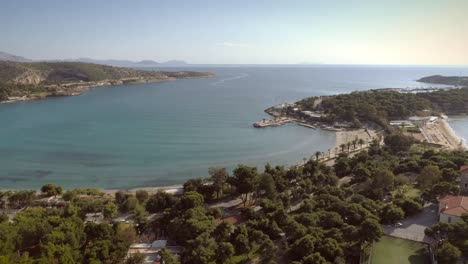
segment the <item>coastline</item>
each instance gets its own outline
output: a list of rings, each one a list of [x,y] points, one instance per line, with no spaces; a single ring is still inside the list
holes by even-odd
[[[458,135],[457,134],[449,123],[447,117],[443,117],[441,120],[441,129],[442,131],[445,135],[448,140],[452,142],[453,149],[458,150],[468,150],[468,147],[462,137]]]
[[[204,76],[189,76],[177,77],[167,76],[164,78],[145,77],[137,78],[129,78],[114,80],[106,80],[95,82],[88,82],[68,83],[56,85],[46,85],[43,87],[57,89],[56,91],[50,92],[43,92],[38,94],[26,95],[19,97],[10,97],[9,100],[1,101],[0,100],[0,104],[9,104],[13,103],[22,102],[45,99],[55,97],[78,96],[92,89],[105,86],[112,86],[128,84],[156,83],[160,82],[175,81],[181,79],[206,78],[210,78],[215,76],[215,74],[206,72]],[[66,88],[69,90],[64,90],[59,88]]]
[[[365,144],[366,144],[371,141],[372,141],[376,134],[376,132],[372,130],[368,129],[358,129],[354,130],[336,131],[336,143],[334,147],[336,149],[340,149],[340,145],[345,144],[345,146],[348,142],[352,142],[356,139],[360,139],[364,140]]]
[[[442,149],[455,150],[467,150],[468,148],[460,136],[458,136],[448,122],[448,116],[442,115],[435,123],[420,127],[421,133],[425,141],[430,144],[433,144],[442,148]]]
[[[82,187],[76,188],[64,189],[64,192],[69,190],[80,189],[95,189],[100,191],[106,195],[110,196],[114,196],[117,192],[121,191],[135,194],[137,190],[138,191],[143,190],[147,191],[150,195],[157,193],[159,191],[163,191],[167,193],[175,194],[179,194],[183,192],[183,185],[181,184],[179,185],[162,186],[144,187],[124,188],[108,189],[104,188]],[[21,189],[0,189],[0,192],[15,191],[29,190],[33,190],[33,189],[25,189],[19,188]],[[34,190],[35,191],[39,194],[41,193],[40,189],[36,189],[38,190]]]
[[[164,186],[144,187],[139,187],[128,189],[123,188],[119,189],[98,189],[100,190],[107,195],[114,196],[118,191],[122,191],[135,194],[137,192],[135,191],[140,191],[142,190],[147,191],[149,195],[151,195],[161,191],[172,194],[181,194],[183,191],[183,186],[181,185],[172,185],[170,186]]]
[[[353,141],[356,139],[363,139],[365,143],[364,143],[363,147],[358,145],[358,143],[355,150],[351,144],[351,152],[359,151],[366,148],[366,147],[378,134],[376,130],[360,128],[360,129],[336,131],[335,133],[336,137],[335,144],[330,146],[328,155],[336,157],[336,151],[341,152],[340,144],[346,144]],[[108,188],[95,188],[108,196],[114,196],[117,192],[121,191],[134,194],[138,191],[142,190],[146,191],[151,195],[161,191],[173,194],[183,194],[183,184],[175,184],[177,185],[142,187],[106,189]],[[436,130],[440,132],[443,137],[446,138],[449,145],[445,144],[444,147],[451,150],[468,150],[468,147],[461,137],[456,134],[456,133],[447,121],[447,117],[443,117],[435,127]],[[1,189],[0,191],[10,191],[25,190],[27,189]],[[94,189],[91,187],[83,187],[79,188],[64,189],[66,190],[81,189]],[[288,166],[303,165],[302,161],[297,163],[286,165]],[[35,190],[39,193],[40,193],[40,190]],[[325,151],[323,155],[327,154]],[[464,144],[460,144],[461,141]]]

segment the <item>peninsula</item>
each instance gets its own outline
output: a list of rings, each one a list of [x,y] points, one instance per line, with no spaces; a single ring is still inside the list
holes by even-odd
[[[467,148],[460,137],[455,134],[449,125],[445,114],[450,115],[468,114],[468,87],[461,88],[453,87],[436,90],[429,92],[409,93],[396,89],[378,89],[366,91],[358,91],[347,94],[306,98],[294,103],[286,103],[268,108],[264,111],[274,117],[272,120],[262,120],[253,125],[257,127],[274,126],[294,121],[302,126],[342,132],[337,133],[337,142],[335,148],[335,157],[340,147],[343,152],[345,147],[350,148],[350,144],[356,148],[357,141],[362,138],[368,141],[381,137],[393,134],[403,134],[411,137],[415,140],[446,149],[463,149]],[[423,82],[452,85],[456,82],[464,84],[468,77],[447,77],[438,75],[421,78],[419,81]],[[331,156],[332,148],[327,155]]]
[[[433,76],[429,76],[421,78],[416,81],[420,82],[436,84],[450,85],[455,86],[468,86],[468,77],[458,76],[451,76],[431,75]]]
[[[22,62],[0,61],[0,102],[12,102],[39,99],[50,97],[79,95],[93,87],[132,83],[142,83],[168,81],[183,78],[212,77],[215,73],[205,72],[181,71],[173,72],[149,71],[95,64],[78,62]]]

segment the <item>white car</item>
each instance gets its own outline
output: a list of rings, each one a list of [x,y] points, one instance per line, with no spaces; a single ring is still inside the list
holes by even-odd
[[[403,226],[403,224],[399,222],[396,223],[392,225],[395,227],[399,227]]]

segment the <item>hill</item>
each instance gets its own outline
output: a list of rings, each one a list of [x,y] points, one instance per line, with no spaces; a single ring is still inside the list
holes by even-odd
[[[421,82],[435,84],[451,85],[458,86],[468,86],[468,77],[464,76],[449,76],[434,75],[430,76],[424,77],[416,81]]]
[[[180,78],[203,77],[209,77],[213,75],[212,73],[195,72],[188,71],[172,72],[146,71],[88,63],[76,62],[22,62],[2,61],[0,64],[0,101],[11,100],[26,100],[52,96],[77,95],[91,87],[127,83],[154,82],[173,80]]]
[[[101,60],[89,58],[79,58],[77,59],[72,59],[60,60],[48,61],[51,62],[78,62],[91,63],[119,67],[183,67],[189,65],[185,61],[177,60],[170,60],[166,62],[157,62],[153,60],[132,61],[130,60],[117,60],[113,59],[105,60]]]
[[[27,62],[32,60],[19,56],[15,55],[0,51],[0,61],[6,61],[23,62]]]
[[[363,91],[358,91],[347,94],[343,94],[328,96],[306,98],[298,102],[293,106],[289,106],[286,110],[287,114],[296,117],[303,114],[299,111],[293,109],[297,107],[302,111],[311,111],[321,115],[320,121],[331,124],[335,122],[347,122],[351,123],[353,127],[359,128],[364,123],[375,123],[389,131],[393,130],[389,124],[389,120],[404,119],[413,115],[422,115],[443,113],[452,115],[468,113],[468,88],[453,88],[431,92],[415,93],[402,93],[397,90],[386,89]]]

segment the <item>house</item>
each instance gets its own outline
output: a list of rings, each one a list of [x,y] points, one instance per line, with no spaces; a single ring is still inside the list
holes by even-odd
[[[464,195],[468,195],[468,166],[461,166],[460,171],[460,193]]]
[[[439,222],[443,222],[450,223],[463,221],[461,217],[463,213],[468,213],[468,197],[464,196],[454,196],[449,195],[439,198]]]

